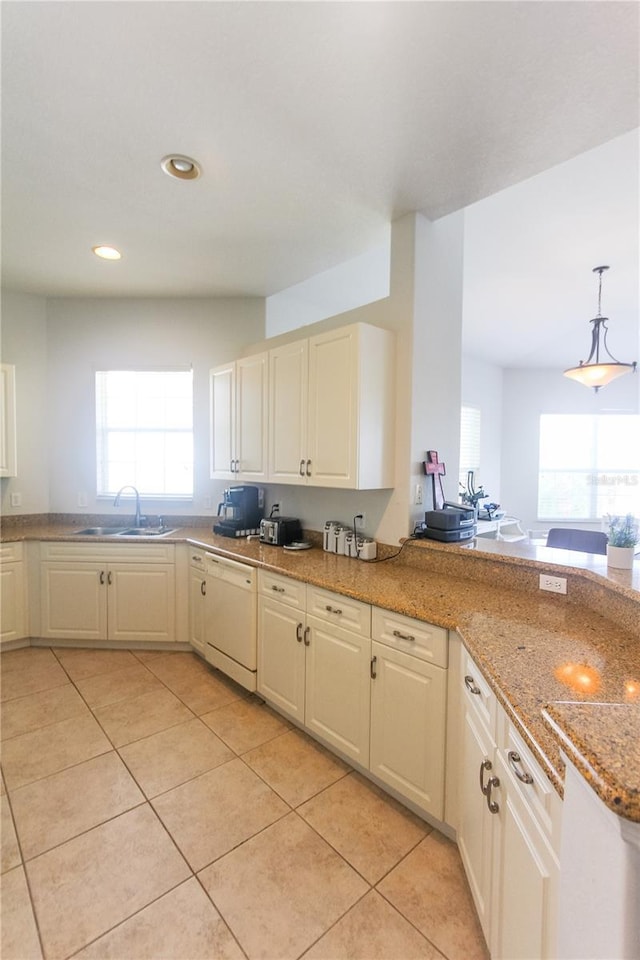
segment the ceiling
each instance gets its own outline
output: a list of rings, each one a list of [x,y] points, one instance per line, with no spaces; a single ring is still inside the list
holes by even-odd
[[[467,206],[480,256],[477,268],[467,267],[466,305],[485,304],[468,315],[481,343],[501,338],[492,325],[504,308],[517,324],[518,268],[512,251],[523,237],[545,241],[540,262],[530,266],[535,277],[553,271],[562,281],[567,253],[587,311],[575,309],[585,335],[572,351],[581,350],[595,302],[591,251],[579,257],[584,222],[567,247],[566,235],[541,236],[540,200],[530,199],[523,219],[504,214],[500,199],[510,187],[622,135],[638,126],[638,5],[633,2],[303,2],[2,2],[2,267],[5,287],[46,296],[268,296],[379,245],[392,220],[416,209],[432,220]],[[160,158],[173,151],[195,157],[203,168],[199,181],[173,181],[160,170]],[[114,243],[124,254],[119,263],[99,262],[90,251],[96,243]],[[487,236],[478,201],[496,194]],[[524,360],[534,362],[535,344],[526,343]],[[590,192],[581,198],[585,209],[594,201]]]

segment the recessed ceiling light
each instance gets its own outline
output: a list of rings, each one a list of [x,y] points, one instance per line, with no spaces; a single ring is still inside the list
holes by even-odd
[[[175,178],[186,180],[191,180],[196,179],[200,176],[201,172],[200,168],[197,162],[191,158],[181,155],[168,155],[163,158],[161,162],[161,166],[164,172]]]
[[[91,248],[96,256],[106,260],[117,260],[121,259],[122,255],[115,247],[107,245],[98,245]]]

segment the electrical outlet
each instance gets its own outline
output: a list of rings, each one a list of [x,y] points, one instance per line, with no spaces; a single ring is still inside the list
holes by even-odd
[[[356,515],[359,519],[355,521],[356,525],[356,529],[361,532],[365,529],[366,525],[366,512],[362,512]]]
[[[77,502],[78,507],[87,507],[88,503],[87,494],[85,493],[78,493]]]
[[[11,507],[20,507],[22,504],[22,498],[21,493],[10,493],[10,503]]]
[[[415,490],[415,497],[414,501],[415,505],[423,505],[423,487],[422,483],[417,483]]]
[[[539,574],[539,586],[541,590],[562,594],[567,594],[567,578],[549,576],[551,575]]]
[[[205,496],[204,499],[203,504],[205,509],[212,509],[212,498],[209,496]]]

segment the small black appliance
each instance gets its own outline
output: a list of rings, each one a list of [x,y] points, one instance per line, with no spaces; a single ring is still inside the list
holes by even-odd
[[[213,532],[223,536],[236,538],[259,534],[261,521],[264,509],[264,492],[261,488],[246,485],[226,488],[224,492],[224,498],[218,507],[218,520],[213,526]]]
[[[263,519],[260,523],[260,541],[264,543],[281,546],[290,545],[293,541],[302,541],[302,530],[300,520],[296,518],[290,517],[275,516],[268,519]]]
[[[425,511],[425,521],[426,527],[422,532],[421,536],[443,542],[461,542],[473,538],[476,533],[476,526],[475,509],[445,501],[443,508],[439,510]]]

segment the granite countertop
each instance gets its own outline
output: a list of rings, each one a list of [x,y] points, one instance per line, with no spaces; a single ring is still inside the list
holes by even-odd
[[[565,703],[550,704],[543,712],[545,720],[561,741],[564,749],[577,768],[610,809],[635,822],[640,822],[640,706],[630,709],[619,703]],[[640,684],[629,682],[629,694],[640,695]]]
[[[187,542],[357,599],[458,631],[467,649],[481,668],[505,710],[535,754],[559,794],[563,794],[563,749],[602,799],[617,814],[640,823],[640,637],[582,604],[568,602],[567,598],[519,589],[509,584],[508,571],[497,585],[465,578],[447,573],[420,564],[419,551],[404,551],[400,556],[382,563],[368,563],[324,552],[320,547],[294,552],[252,541],[232,540],[213,534],[210,527],[182,527],[159,539],[163,542]],[[2,540],[64,540],[78,542],[77,527],[70,524],[44,524],[3,530]],[[117,542],[151,542],[160,538],[119,537]],[[85,537],[82,542],[101,540],[113,543],[113,538]]]

